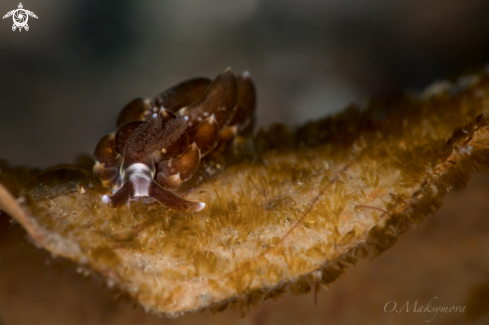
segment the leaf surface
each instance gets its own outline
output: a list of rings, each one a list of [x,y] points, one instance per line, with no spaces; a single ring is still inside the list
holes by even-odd
[[[0,176],[0,207],[23,225],[35,242],[53,253],[90,267],[102,275],[109,285],[115,285],[131,294],[148,310],[173,316],[208,307],[217,312],[230,304],[244,310],[261,300],[278,296],[289,286],[292,292],[301,294],[333,281],[359,258],[376,255],[394,244],[398,235],[437,210],[448,190],[465,187],[471,173],[477,170],[477,164],[489,163],[487,119],[489,112],[489,77],[482,74],[466,78],[463,85],[435,84],[422,95],[372,102],[365,108],[351,107],[340,114],[293,129],[278,124],[260,132],[252,139],[241,139],[234,149],[204,162],[195,181],[182,190],[181,196],[206,203],[206,208],[198,213],[176,212],[150,201],[132,201],[129,205],[116,209],[104,206],[100,197],[107,192],[84,164],[55,167],[29,177],[5,165]],[[16,182],[8,181],[8,177],[16,177]]]

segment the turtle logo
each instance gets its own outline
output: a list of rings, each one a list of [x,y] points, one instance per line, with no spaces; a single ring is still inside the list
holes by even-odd
[[[3,19],[13,16],[13,21],[12,30],[14,31],[18,28],[20,33],[22,29],[23,27],[27,32],[29,29],[29,27],[27,23],[28,21],[28,16],[38,19],[38,16],[31,11],[23,9],[23,4],[19,2],[18,9],[10,11],[6,14],[3,17]]]

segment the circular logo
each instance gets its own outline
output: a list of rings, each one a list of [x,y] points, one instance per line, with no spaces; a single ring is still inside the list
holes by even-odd
[[[28,15],[26,11],[23,9],[17,9],[13,15],[13,20],[15,25],[20,28],[24,27],[27,23],[28,19]]]

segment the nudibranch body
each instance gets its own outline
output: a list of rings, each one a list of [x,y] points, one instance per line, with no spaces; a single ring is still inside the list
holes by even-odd
[[[205,78],[196,78],[181,83],[161,93],[153,99],[139,98],[132,101],[123,108],[116,121],[117,132],[102,137],[95,150],[96,163],[94,167],[94,172],[106,186],[112,187],[115,191],[113,195],[104,195],[101,201],[114,207],[123,205],[133,198],[149,197],[172,209],[196,212],[202,210],[206,204],[183,199],[173,192],[184,182],[192,178],[197,170],[202,158],[216,148],[220,142],[224,145],[230,144],[236,135],[251,132],[253,127],[255,103],[255,89],[247,71],[236,78],[229,68],[212,81]]]

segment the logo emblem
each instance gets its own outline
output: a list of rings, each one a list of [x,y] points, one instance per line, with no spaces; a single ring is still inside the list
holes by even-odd
[[[23,9],[23,7],[22,3],[19,3],[18,8],[9,12],[3,16],[3,19],[13,16],[13,20],[12,31],[14,31],[18,28],[20,33],[22,29],[23,27],[27,32],[29,29],[29,27],[27,23],[28,21],[28,16],[38,19],[38,16],[31,11]]]

